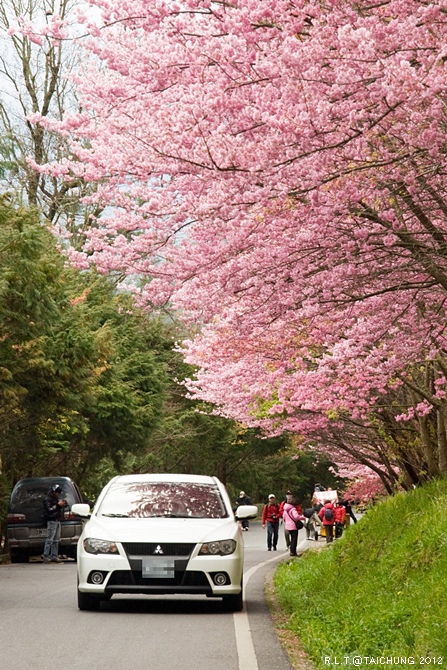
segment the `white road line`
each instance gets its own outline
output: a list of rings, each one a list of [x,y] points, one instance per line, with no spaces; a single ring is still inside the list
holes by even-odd
[[[235,612],[233,616],[236,642],[239,664],[239,670],[258,670],[258,665],[249,623],[248,614],[244,606],[244,610],[240,612]],[[277,561],[287,555],[285,552],[273,557],[254,566],[244,573],[244,590],[251,576],[259,569],[270,563]],[[304,539],[299,545],[297,549],[299,549],[304,545],[308,542]],[[244,597],[244,605],[245,603],[245,595]]]

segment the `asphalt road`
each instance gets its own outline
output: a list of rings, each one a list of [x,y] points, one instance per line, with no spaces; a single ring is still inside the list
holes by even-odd
[[[234,614],[222,611],[220,599],[208,599],[197,596],[115,596],[97,612],[82,612],[78,610],[76,596],[76,564],[70,560],[62,564],[44,564],[38,561],[27,564],[8,564],[0,566],[0,667],[5,670],[49,670],[52,666],[62,670],[153,670],[293,670],[276,636],[264,598],[265,581],[280,560],[288,559],[282,532],[278,552],[267,552],[265,531],[257,520],[243,536],[246,548],[245,561],[245,606],[243,611]],[[304,531],[300,531],[299,546],[305,547]]]

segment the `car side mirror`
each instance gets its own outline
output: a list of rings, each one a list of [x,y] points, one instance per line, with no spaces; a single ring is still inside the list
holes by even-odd
[[[235,516],[237,520],[246,519],[254,519],[258,514],[258,509],[256,505],[240,505],[235,512]]]
[[[72,505],[71,510],[72,513],[83,518],[90,518],[90,506],[86,503],[77,503]]]

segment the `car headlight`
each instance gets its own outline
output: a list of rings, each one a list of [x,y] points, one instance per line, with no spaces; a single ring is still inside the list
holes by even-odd
[[[84,549],[86,552],[94,554],[105,554],[110,553],[114,554],[119,553],[118,550],[117,545],[113,542],[105,540],[93,538],[86,538],[83,543]]]
[[[206,543],[203,543],[199,552],[199,555],[229,555],[233,553],[236,549],[237,544],[235,540],[231,539],[219,541],[214,541]]]

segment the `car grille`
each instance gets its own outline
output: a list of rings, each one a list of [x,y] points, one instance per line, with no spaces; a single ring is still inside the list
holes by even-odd
[[[189,557],[196,545],[193,543],[158,543],[123,543],[123,547],[127,555],[132,557],[141,556],[150,556],[159,554],[166,556]],[[158,548],[160,547],[161,551]]]
[[[200,587],[209,589],[209,583],[205,574],[198,571],[183,572],[183,571],[175,572],[175,579],[169,579],[160,578],[154,579],[146,579],[142,577],[141,571],[126,571],[114,571],[111,575],[107,587],[143,586],[150,587],[161,587],[165,586],[169,588],[181,586],[182,587]]]
[[[212,595],[212,588],[205,573],[198,571],[188,571],[187,566],[191,555],[196,545],[195,543],[123,543],[122,545],[127,555],[131,569],[113,571],[106,585],[106,593],[140,593],[155,594],[172,593],[201,594]],[[173,576],[168,578],[160,577],[142,577],[142,564],[145,557],[158,557],[162,559],[168,557],[175,559],[175,567]]]

